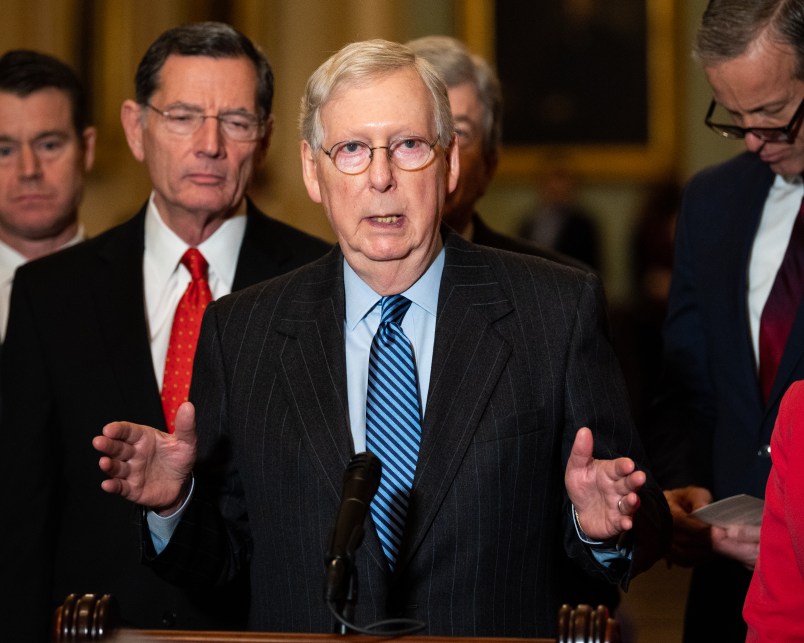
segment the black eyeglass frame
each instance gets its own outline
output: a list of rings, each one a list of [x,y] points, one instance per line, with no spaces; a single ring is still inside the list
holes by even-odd
[[[750,133],[764,142],[781,143],[792,143],[795,139],[804,117],[804,98],[803,98],[788,124],[781,127],[752,127],[744,128],[738,125],[713,123],[711,119],[718,102],[713,97],[705,118],[705,125],[717,134],[725,138],[734,139],[744,139],[746,135]]]

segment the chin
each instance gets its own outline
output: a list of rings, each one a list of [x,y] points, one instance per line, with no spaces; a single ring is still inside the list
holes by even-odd
[[[804,171],[804,165],[797,163],[788,163],[783,162],[776,164],[770,164],[770,167],[773,172],[786,178],[791,179],[797,176],[801,176]]]

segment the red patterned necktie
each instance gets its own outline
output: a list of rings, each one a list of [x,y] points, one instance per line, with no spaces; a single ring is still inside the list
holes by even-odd
[[[175,429],[175,417],[179,406],[188,399],[194,356],[203,314],[212,297],[208,281],[208,264],[197,248],[189,248],[181,258],[181,262],[189,271],[192,279],[180,300],[174,316],[165,364],[162,393],[162,403],[168,430],[171,434]]]
[[[804,293],[804,201],[802,201],[782,263],[777,273],[770,294],[761,314],[759,341],[759,379],[763,400],[767,404],[787,340]]]

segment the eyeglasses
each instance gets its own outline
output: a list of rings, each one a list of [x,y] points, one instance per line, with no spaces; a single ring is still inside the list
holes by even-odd
[[[432,143],[421,137],[406,137],[392,141],[386,146],[378,146],[372,147],[361,141],[344,141],[336,143],[328,150],[322,148],[323,152],[330,158],[337,169],[346,174],[354,175],[364,172],[369,166],[373,158],[373,150],[386,149],[388,161],[400,169],[407,171],[413,171],[423,168],[431,160],[437,140]]]
[[[165,111],[159,109],[147,102],[146,106],[164,118],[166,127],[169,131],[178,135],[189,136],[198,131],[207,118],[213,118],[217,120],[225,137],[233,141],[243,142],[254,141],[261,137],[263,133],[263,125],[254,115],[239,113],[232,113],[213,115],[206,115],[200,112],[184,108],[178,108]]]
[[[735,139],[742,139],[749,133],[763,141],[775,143],[792,143],[797,135],[804,113],[804,98],[788,124],[782,127],[751,127],[745,128],[731,124],[718,124],[710,121],[717,104],[713,98],[705,119],[705,124],[716,133],[726,138]]]

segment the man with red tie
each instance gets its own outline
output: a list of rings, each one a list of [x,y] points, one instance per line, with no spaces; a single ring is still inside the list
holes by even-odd
[[[121,119],[132,154],[147,167],[154,188],[147,203],[135,217],[89,242],[20,269],[15,284],[3,364],[3,412],[0,442],[3,505],[10,521],[2,532],[3,591],[0,618],[12,627],[9,641],[46,641],[53,606],[61,603],[68,592],[110,592],[119,599],[124,620],[134,626],[154,628],[233,628],[241,626],[247,600],[246,587],[227,587],[219,594],[174,588],[140,565],[139,538],[130,530],[140,513],[134,506],[102,493],[91,439],[100,424],[123,417],[135,417],[163,430],[172,426],[176,409],[186,398],[200,319],[209,300],[293,269],[323,254],[327,244],[264,215],[244,196],[251,177],[268,148],[272,127],[273,75],[265,56],[244,36],[226,24],[202,23],[173,28],[159,37],[147,51],[136,73],[136,99],[123,102]]]
[[[745,525],[710,527],[688,515],[698,507],[739,493],[763,498],[770,467],[771,433],[782,396],[792,381],[804,378],[804,317],[800,304],[804,285],[804,226],[801,209],[804,192],[804,134],[801,127],[804,110],[804,30],[800,0],[710,0],[699,31],[695,51],[714,93],[705,122],[717,135],[744,140],[747,151],[721,165],[704,170],[688,183],[677,228],[675,261],[665,331],[665,380],[652,423],[645,429],[645,439],[654,468],[674,515],[674,540],[671,561],[695,567],[687,607],[685,641],[743,641],[746,635],[741,610],[758,552],[759,528]]]

